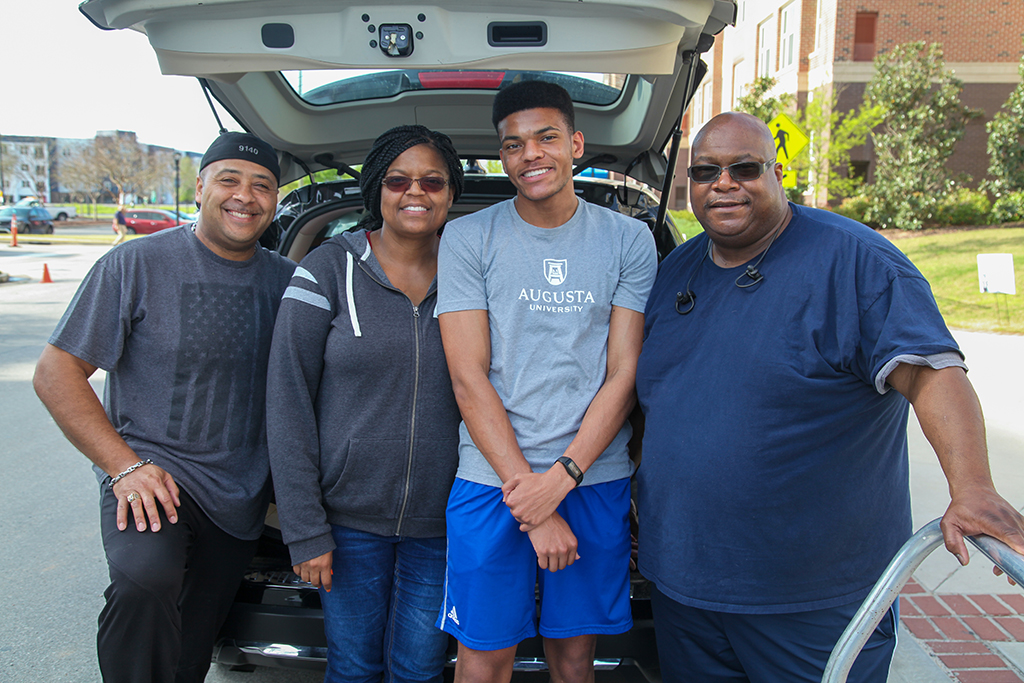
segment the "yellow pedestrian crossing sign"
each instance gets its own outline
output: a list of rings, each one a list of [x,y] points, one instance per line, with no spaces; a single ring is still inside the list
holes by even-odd
[[[767,124],[774,138],[776,147],[776,161],[786,167],[790,162],[808,143],[809,139],[786,114],[780,113]]]
[[[783,177],[782,186],[785,188],[796,188],[798,179],[797,178],[797,172],[793,170],[783,170]]]

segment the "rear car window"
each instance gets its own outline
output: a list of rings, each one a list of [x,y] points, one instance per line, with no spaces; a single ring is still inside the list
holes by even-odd
[[[610,105],[620,97],[626,76],[619,74],[543,72],[486,70],[420,70],[414,69],[368,70],[338,69],[334,70],[317,70],[283,71],[282,75],[297,95],[309,104],[327,105],[390,97],[406,92],[432,89],[499,90],[519,80],[543,80],[557,83],[566,89],[575,102],[594,105]]]

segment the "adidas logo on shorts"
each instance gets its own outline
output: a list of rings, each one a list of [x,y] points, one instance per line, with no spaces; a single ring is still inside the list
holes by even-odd
[[[447,618],[454,622],[456,625],[460,625],[455,606],[453,606],[447,615]]]

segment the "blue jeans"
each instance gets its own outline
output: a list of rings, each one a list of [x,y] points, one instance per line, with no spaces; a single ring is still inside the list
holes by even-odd
[[[443,601],[443,585],[446,562],[446,541],[444,537],[424,539],[382,536],[332,525],[332,534],[337,546],[333,555],[332,589],[330,594],[320,589],[328,647],[328,667],[324,682],[380,682],[389,683],[441,681],[448,636],[433,625]]]

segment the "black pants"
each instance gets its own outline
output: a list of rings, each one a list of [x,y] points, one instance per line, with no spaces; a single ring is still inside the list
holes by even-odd
[[[211,521],[190,496],[181,490],[177,524],[168,524],[161,509],[161,530],[139,532],[129,511],[127,529],[119,531],[116,525],[116,496],[102,484],[101,527],[111,583],[104,593],[107,602],[99,617],[97,644],[101,672],[105,683],[202,683],[209,668],[215,637],[228,612],[243,573],[255,551],[257,541],[243,541],[224,532]]]

